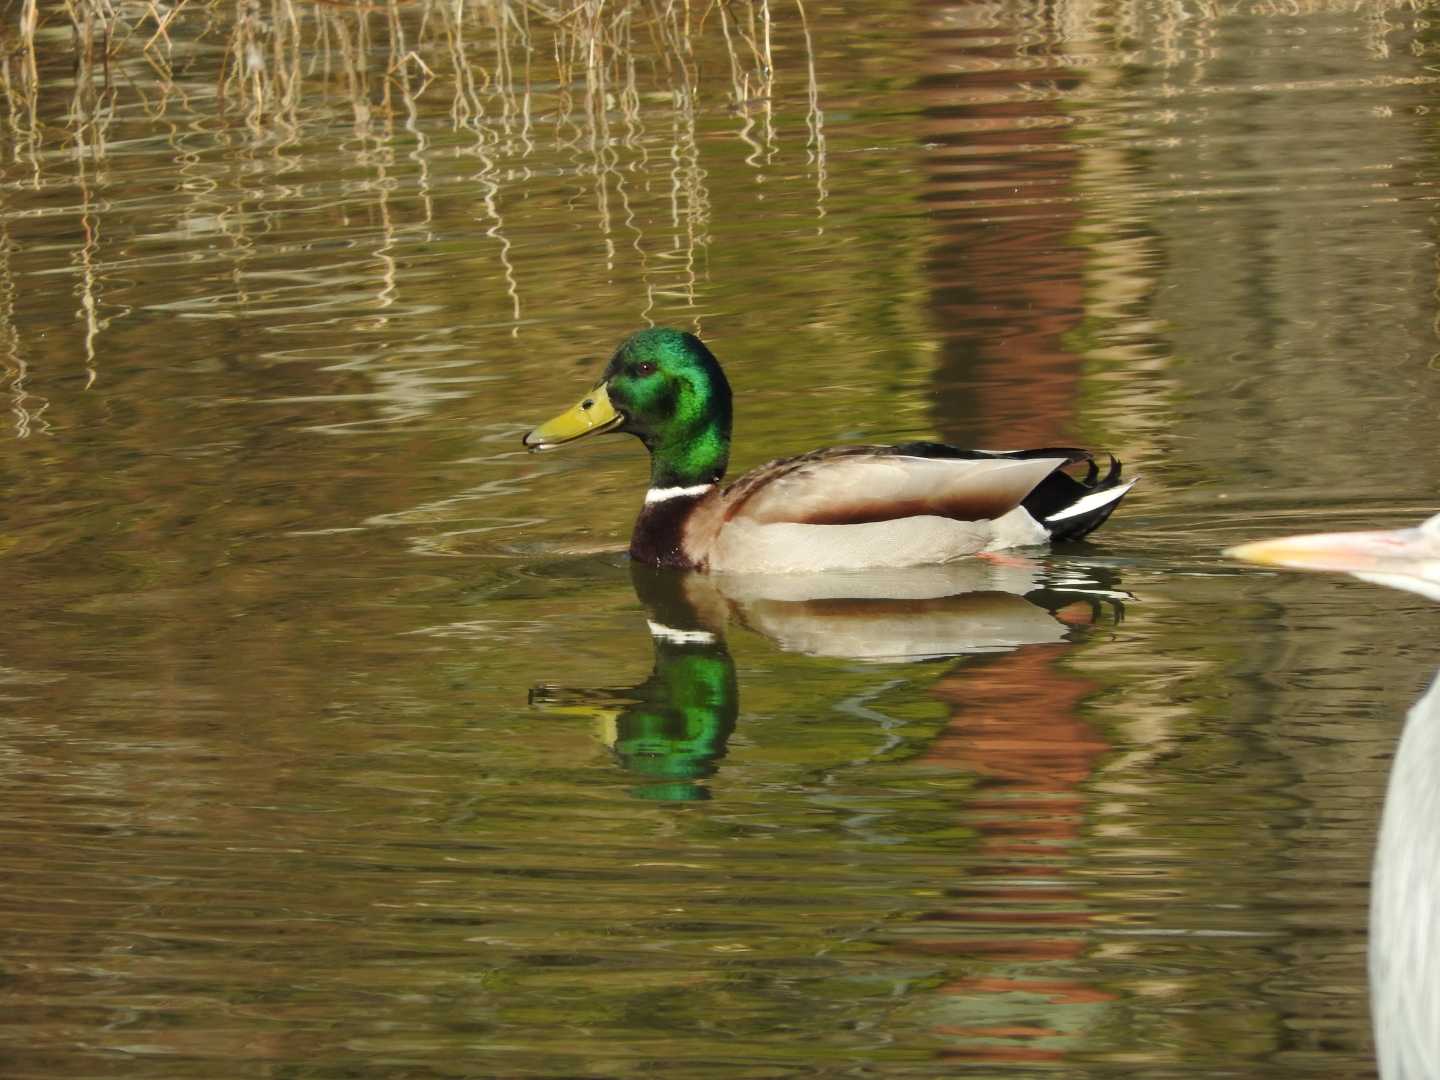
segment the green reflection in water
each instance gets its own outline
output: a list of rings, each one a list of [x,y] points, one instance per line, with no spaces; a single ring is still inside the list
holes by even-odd
[[[739,713],[736,668],[721,634],[708,625],[686,592],[686,575],[633,564],[632,578],[638,595],[650,613],[655,666],[648,679],[628,690],[566,690],[542,687],[531,692],[531,704],[555,704],[596,711],[604,723],[605,739],[624,768],[650,781],[632,789],[638,797],[662,801],[695,801],[709,798],[709,791],[698,782],[714,774]]]
[[[530,704],[595,717],[619,764],[643,783],[631,790],[639,798],[660,801],[701,801],[711,797],[703,782],[715,774],[739,715],[739,679],[724,633],[732,620],[771,639],[783,648],[821,655],[902,662],[965,654],[1006,652],[1024,645],[1060,642],[1070,627],[1057,613],[1081,601],[1090,607],[1089,622],[1105,608],[1116,623],[1122,618],[1124,597],[1113,570],[1069,564],[1058,570],[1035,561],[970,559],[946,566],[918,568],[888,575],[856,574],[724,578],[631,564],[631,581],[647,613],[654,652],[653,672],[641,683],[627,688],[534,687]]]

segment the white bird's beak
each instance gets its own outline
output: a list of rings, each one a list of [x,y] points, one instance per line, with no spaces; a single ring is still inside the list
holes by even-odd
[[[1434,528],[1438,518],[1418,527],[1390,530],[1326,533],[1294,536],[1250,543],[1228,549],[1224,554],[1239,560],[1264,565],[1309,570],[1346,572],[1366,580],[1440,599],[1440,529]]]

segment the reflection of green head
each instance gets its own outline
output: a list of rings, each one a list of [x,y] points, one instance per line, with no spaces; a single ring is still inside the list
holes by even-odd
[[[618,715],[612,748],[617,758],[630,772],[654,781],[634,790],[639,797],[659,800],[686,801],[708,798],[707,789],[697,782],[714,774],[738,715],[738,690],[734,664],[719,633],[702,618],[686,589],[692,575],[632,563],[631,579],[650,620],[655,659],[652,675],[632,692],[631,703]]]
[[[735,724],[738,708],[737,684],[732,660],[720,641],[675,643],[656,637],[656,664],[652,676],[635,690],[638,699],[617,717],[617,737],[612,748],[622,765],[634,774],[660,781],[635,790],[642,797],[667,800],[693,800],[707,797],[705,789],[692,783],[713,775]]]

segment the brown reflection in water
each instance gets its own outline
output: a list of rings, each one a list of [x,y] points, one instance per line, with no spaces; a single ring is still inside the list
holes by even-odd
[[[1083,250],[1066,239],[1080,222],[1080,206],[1069,198],[1078,166],[1076,149],[1060,141],[1067,122],[1054,92],[1071,89],[1080,81],[1045,62],[1026,36],[1038,27],[1000,24],[1019,13],[996,7],[947,3],[922,5],[927,17],[936,28],[930,72],[920,86],[926,109],[922,137],[938,148],[931,154],[923,198],[938,229],[927,269],[932,291],[931,306],[942,347],[935,377],[935,425],[944,437],[960,442],[1002,446],[1043,445],[1070,431],[1078,391],[1080,358],[1063,347],[1062,337],[1080,323],[1083,298]]]
[[[1096,916],[1082,890],[1068,881],[1087,818],[1088,798],[1080,787],[1111,747],[1080,715],[1080,704],[1097,689],[1097,685],[1058,666],[1066,650],[1035,644],[978,665],[964,665],[935,686],[933,693],[951,708],[951,719],[926,756],[928,762],[963,769],[984,780],[976,795],[967,802],[964,823],[978,834],[965,883],[945,891],[959,906],[925,913],[923,922],[944,929],[932,939],[923,935],[910,947],[923,953],[966,959],[969,973],[940,987],[964,1003],[944,1009],[963,1021],[937,1024],[936,1033],[958,1043],[940,1056],[967,1060],[1038,1061],[1059,1059],[1092,1027],[1096,1011],[1116,996],[1074,974],[1074,965],[1091,945],[1087,931]]]

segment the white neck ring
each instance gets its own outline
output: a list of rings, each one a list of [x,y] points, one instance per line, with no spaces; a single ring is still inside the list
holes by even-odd
[[[647,492],[645,498],[645,504],[649,505],[681,497],[692,497],[704,494],[715,486],[713,483],[704,483],[686,487],[650,488]]]

